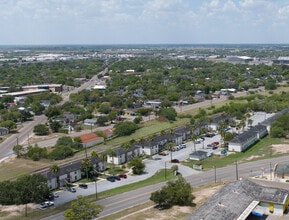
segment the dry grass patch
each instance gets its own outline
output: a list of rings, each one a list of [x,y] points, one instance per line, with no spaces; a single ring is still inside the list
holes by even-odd
[[[0,181],[14,179],[24,174],[27,174],[32,172],[32,171],[41,169],[49,166],[50,162],[48,160],[34,161],[27,159],[17,158],[14,156],[12,156],[0,162]]]

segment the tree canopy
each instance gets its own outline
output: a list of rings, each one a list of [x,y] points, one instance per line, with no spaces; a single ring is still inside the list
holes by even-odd
[[[182,206],[187,205],[192,205],[192,200],[193,202],[194,197],[192,194],[192,190],[190,184],[186,182],[184,178],[180,176],[179,176],[177,180],[173,181],[169,181],[166,186],[162,187],[161,189],[157,191],[152,193],[150,199],[151,200],[161,207],[168,208],[174,205],[178,205]]]
[[[77,199],[72,202],[71,203],[71,207],[65,211],[64,217],[65,215],[65,220],[87,220],[95,218],[102,210],[102,207],[99,205],[95,203],[91,203],[88,199],[83,196],[78,196]]]

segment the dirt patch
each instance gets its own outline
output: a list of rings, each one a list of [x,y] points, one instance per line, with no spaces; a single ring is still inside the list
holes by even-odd
[[[282,153],[288,153],[289,151],[289,144],[274,144],[276,145],[272,145],[272,149],[274,153],[279,153],[277,154]]]
[[[20,216],[24,216],[25,214],[25,205],[17,205],[19,206],[14,205],[6,206],[0,205],[0,216],[1,220],[6,220],[10,219],[14,217]],[[34,210],[38,207],[34,204],[27,204],[27,211],[30,212],[33,210]]]
[[[219,191],[222,186],[223,188],[223,185],[221,184],[216,186],[206,188],[204,189],[193,192],[194,197],[195,195],[194,203],[198,206],[200,206],[202,204],[206,201],[213,195],[218,191]]]
[[[261,155],[253,155],[245,159],[248,161],[258,158],[266,156],[263,154]]]

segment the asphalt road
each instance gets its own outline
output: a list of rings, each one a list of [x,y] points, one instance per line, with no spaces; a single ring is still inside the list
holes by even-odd
[[[268,173],[271,167],[272,169],[276,163],[283,164],[288,162],[289,156],[283,156],[285,157],[274,158],[256,161],[245,163],[236,163],[226,167],[214,169],[204,172],[196,172],[191,175],[185,176],[186,180],[190,183],[192,187],[195,187],[210,183],[217,181],[218,182],[232,181],[237,179],[241,179],[248,178],[251,176],[258,175],[263,172]],[[103,211],[99,214],[99,218],[113,213],[118,212],[136,205],[144,203],[148,201],[151,193],[159,189],[166,184],[164,182],[160,183],[134,190],[114,196],[109,197],[105,199],[98,200],[97,203],[105,207]],[[58,214],[45,218],[45,220],[60,220],[64,219],[62,212]],[[289,191],[289,186],[286,185],[288,189]],[[107,184],[113,184],[112,182]]]
[[[39,124],[43,123],[47,121],[47,117],[44,115],[42,115],[38,116],[34,116],[34,120],[29,122],[25,122],[22,126],[24,126],[20,129],[19,129],[17,133],[12,135],[0,144],[0,160],[4,159],[5,158],[14,154],[13,149],[14,146],[18,144],[17,143],[22,145],[26,143],[27,145],[30,136],[32,135],[34,127],[35,126]]]

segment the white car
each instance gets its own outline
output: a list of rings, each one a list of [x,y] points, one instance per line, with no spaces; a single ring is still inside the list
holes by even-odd
[[[44,209],[50,207],[54,205],[54,202],[50,201],[46,201],[44,202],[43,202],[38,206],[42,209]]]

